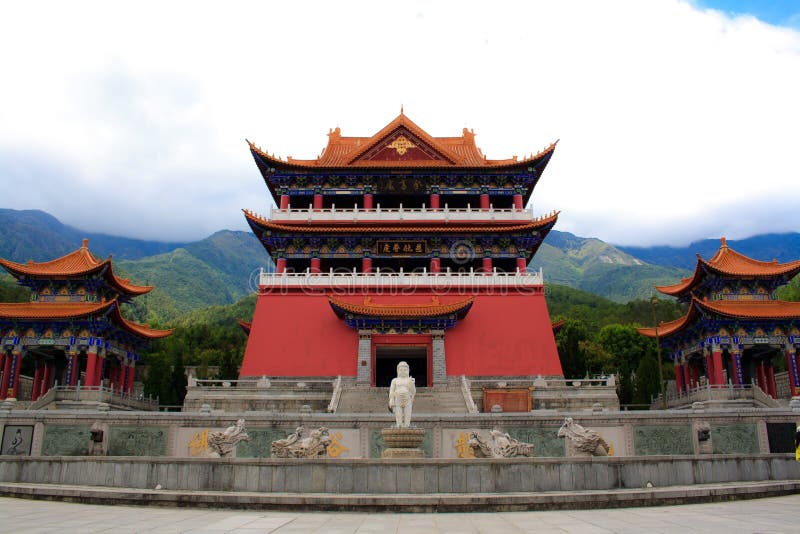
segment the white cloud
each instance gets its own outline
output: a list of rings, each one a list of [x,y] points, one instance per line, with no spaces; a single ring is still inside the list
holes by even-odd
[[[312,158],[325,146],[328,127],[340,126],[345,135],[371,135],[393,118],[403,103],[408,115],[433,135],[458,135],[463,126],[475,128],[481,148],[492,158],[534,152],[559,137],[562,141],[533,198],[536,211],[563,210],[558,228],[622,244],[679,243],[719,234],[738,235],[800,228],[791,206],[800,205],[800,184],[796,154],[800,141],[800,32],[764,24],[749,16],[732,18],[676,0],[488,3],[482,2],[356,2],[266,3],[138,2],[126,8],[111,2],[18,2],[6,5],[0,35],[4,80],[0,88],[0,180],[6,207],[44,209],[72,225],[96,231],[159,239],[196,239],[222,227],[245,229],[240,207],[266,211],[269,196],[244,144],[245,137],[278,154]]]

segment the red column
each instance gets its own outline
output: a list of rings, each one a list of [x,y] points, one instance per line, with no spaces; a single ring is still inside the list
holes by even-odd
[[[681,369],[681,365],[676,361],[674,367],[675,374],[676,380],[676,390],[679,394],[683,392],[684,388],[683,378],[683,374]]]
[[[430,193],[430,208],[433,210],[438,210],[440,207],[440,198],[439,194],[434,193]]]
[[[490,257],[484,257],[482,260],[482,268],[483,272],[487,273],[491,273],[492,271],[492,258]]]
[[[284,194],[280,196],[280,209],[283,210],[287,210],[289,207],[289,195]]]
[[[713,361],[709,352],[704,354],[706,365],[706,376],[708,385],[713,383]]]
[[[686,389],[691,389],[692,386],[688,364],[689,363],[685,362],[681,364],[681,372],[683,376]]]
[[[516,267],[518,271],[522,274],[526,273],[527,269],[527,265],[526,258],[522,257],[518,257],[516,260]]]
[[[363,206],[365,210],[369,210],[373,209],[373,195],[370,193],[365,193],[364,196],[364,203],[363,201],[364,206]]]
[[[362,257],[362,264],[361,269],[362,273],[368,273],[372,272],[372,259],[369,257]]]
[[[321,262],[320,258],[311,258],[310,267],[310,272],[313,273],[320,273],[321,271]]]
[[[433,273],[440,273],[441,271],[441,262],[440,258],[436,257],[432,258],[431,259],[430,268],[430,272]]]
[[[135,362],[128,368],[127,377],[127,385],[125,391],[129,394],[133,394],[135,375]]]
[[[483,209],[489,209],[490,205],[490,202],[489,195],[483,192],[480,196],[480,208]]]
[[[713,384],[722,385],[724,382],[723,374],[722,357],[722,352],[719,348],[715,348],[712,352],[711,357],[713,364]]]
[[[323,206],[323,199],[322,195],[318,194],[314,194],[313,199],[313,208],[316,212],[317,211],[321,210]]]
[[[759,388],[766,392],[767,391],[766,382],[766,378],[763,360],[756,365],[757,377],[757,383]]]
[[[0,399],[3,399],[7,398],[9,386],[9,384],[11,377],[11,369],[13,362],[13,358],[11,354],[6,354],[4,359],[3,374],[2,384],[0,386]]]
[[[281,274],[285,272],[286,268],[286,259],[284,258],[277,258],[276,263],[276,272],[277,274]]]
[[[32,390],[31,397],[31,401],[37,400],[40,395],[41,388],[42,384],[42,363],[37,363],[35,368],[33,385]]]
[[[765,367],[766,373],[766,377],[767,393],[773,398],[777,398],[775,380],[774,369],[770,361]]]
[[[523,196],[520,194],[514,194],[513,197],[513,201],[514,209],[518,210],[522,210],[524,208],[523,203]]]
[[[44,365],[43,374],[42,384],[41,386],[40,395],[44,395],[46,393],[51,389],[53,379],[54,363],[47,363]]]
[[[70,362],[70,370],[68,378],[69,382],[69,386],[73,387],[76,385],[79,374],[79,362],[78,355],[73,353],[69,356]]]
[[[97,386],[102,386],[103,370],[103,366],[105,359],[103,355],[98,355],[98,358],[96,368],[96,373],[94,379],[94,384]]]
[[[16,398],[19,394],[19,390],[20,370],[23,356],[21,352],[13,355],[13,366],[14,368],[12,377],[13,383],[12,385],[13,389],[13,396]],[[9,394],[11,394],[11,388],[10,386]]]
[[[96,352],[87,352],[87,363],[85,375],[85,387],[92,387],[96,385],[94,381],[96,376],[97,356]]]
[[[800,365],[797,360],[799,355],[795,354],[795,351],[791,349],[787,349],[786,352],[787,367],[791,392],[791,396],[794,397],[800,394],[800,379],[798,376],[798,366]]]
[[[736,385],[742,385],[741,355],[737,350],[731,350],[730,355],[731,367],[733,376],[730,377],[733,384]]]

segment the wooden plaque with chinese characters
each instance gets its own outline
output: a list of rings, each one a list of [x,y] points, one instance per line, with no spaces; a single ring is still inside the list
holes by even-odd
[[[376,255],[406,256],[411,256],[427,253],[426,242],[421,240],[412,241],[408,240],[377,240]]]

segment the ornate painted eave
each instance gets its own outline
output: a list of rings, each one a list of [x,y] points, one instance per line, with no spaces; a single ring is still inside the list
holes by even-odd
[[[478,231],[482,233],[512,233],[548,229],[554,225],[560,212],[556,211],[525,224],[487,224],[483,222],[472,225],[442,225],[441,223],[397,226],[387,225],[362,226],[356,225],[321,225],[299,224],[295,225],[274,223],[247,210],[242,210],[249,224],[264,230],[297,233],[323,233],[327,234],[344,233],[456,233],[466,232],[471,233]]]
[[[249,336],[251,330],[252,324],[251,322],[247,322],[243,320],[237,318],[237,322],[240,327],[241,327],[245,334],[245,335]]]
[[[132,297],[148,293],[152,290],[153,286],[141,286],[133,284],[127,279],[120,278],[114,274],[111,259],[99,260],[92,255],[88,248],[88,240],[84,238],[82,247],[66,255],[47,262],[38,262],[18,263],[0,258],[0,265],[16,278],[65,279],[84,277],[98,274],[102,275],[108,284],[122,294]]]
[[[157,330],[141,324],[125,319],[120,313],[118,300],[114,300],[95,303],[40,303],[36,302],[16,303],[0,303],[0,320],[20,322],[33,322],[49,320],[86,319],[101,316],[108,316],[110,320],[122,330],[140,338],[151,339],[161,338],[170,335],[174,330]]]
[[[430,318],[455,314],[460,319],[466,316],[474,301],[474,296],[455,302],[443,304],[435,297],[429,302],[425,303],[403,304],[377,304],[372,302],[370,297],[365,298],[363,303],[355,303],[330,296],[329,303],[338,316],[343,317],[348,314],[370,317],[393,318],[419,318],[423,317]]]
[[[722,237],[720,248],[711,259],[706,260],[698,255],[695,271],[691,277],[683,278],[680,283],[667,286],[656,286],[657,290],[665,294],[677,297],[685,296],[695,288],[699,286],[710,273],[724,277],[742,279],[771,278],[780,276],[790,278],[800,273],[800,260],[786,263],[778,263],[776,259],[768,262],[753,259],[743,255],[727,246],[726,238]]]
[[[800,320],[800,302],[776,301],[703,301],[693,297],[689,310],[685,316],[673,321],[661,323],[658,327],[658,337],[662,339],[673,335],[693,326],[700,315],[712,315],[729,319],[750,320]],[[656,327],[651,327],[637,329],[641,334],[652,338],[656,338]]]

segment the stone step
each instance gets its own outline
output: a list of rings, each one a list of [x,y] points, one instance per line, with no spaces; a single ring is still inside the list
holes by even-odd
[[[337,413],[390,413],[388,406],[388,388],[354,388],[352,389],[344,389],[341,393]],[[423,413],[467,413],[466,403],[460,390],[431,388],[418,388],[414,403],[413,412],[418,414]]]

